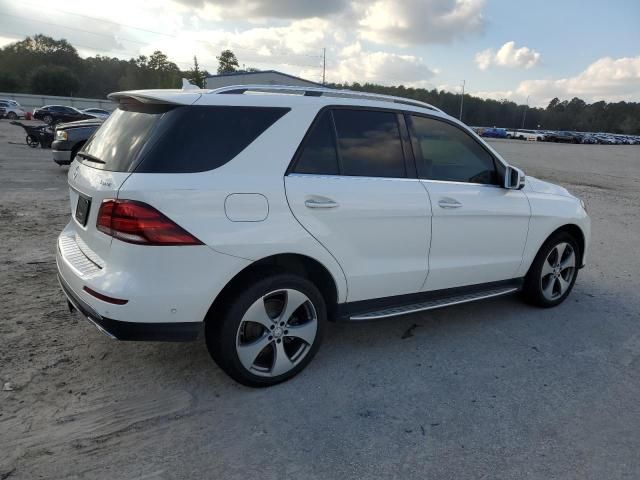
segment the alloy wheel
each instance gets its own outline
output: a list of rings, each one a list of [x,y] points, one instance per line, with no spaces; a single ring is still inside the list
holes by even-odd
[[[542,292],[546,299],[552,301],[556,300],[564,295],[570,287],[576,272],[576,255],[572,246],[566,242],[561,242],[552,248],[545,260],[542,267],[540,280]]]
[[[276,377],[287,373],[302,361],[310,351],[316,337],[318,326],[318,317],[314,305],[306,295],[294,289],[283,289],[268,293],[254,302],[245,313],[239,325],[236,337],[236,351],[239,359],[245,369],[258,376]]]

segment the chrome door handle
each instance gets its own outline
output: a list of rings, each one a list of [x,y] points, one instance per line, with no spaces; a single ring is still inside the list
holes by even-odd
[[[456,200],[452,198],[446,198],[439,200],[438,204],[441,208],[446,209],[450,209],[459,208],[463,205],[462,204]]]
[[[338,203],[335,202],[331,200],[315,200],[311,199],[305,201],[305,206],[309,208],[333,208],[338,207]]]

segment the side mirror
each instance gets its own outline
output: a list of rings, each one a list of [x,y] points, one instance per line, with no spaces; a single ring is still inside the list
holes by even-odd
[[[508,164],[506,168],[504,180],[504,188],[517,190],[522,189],[525,185],[525,173],[521,170]]]

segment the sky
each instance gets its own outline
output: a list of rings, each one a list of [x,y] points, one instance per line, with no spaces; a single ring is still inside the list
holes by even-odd
[[[57,2],[36,0],[0,0],[0,46],[37,33],[68,39],[82,56],[101,55],[129,58],[162,50],[182,69],[191,68],[195,54],[201,66],[214,73],[217,67],[216,57],[224,48],[233,50],[242,66],[278,70],[314,81],[322,81],[322,52],[326,49],[326,82],[365,82],[442,89],[459,93],[464,80],[466,92],[482,97],[527,102],[533,106],[544,106],[553,98],[569,99],[576,96],[588,101],[640,101],[640,0],[528,0],[136,0],[66,0]]]

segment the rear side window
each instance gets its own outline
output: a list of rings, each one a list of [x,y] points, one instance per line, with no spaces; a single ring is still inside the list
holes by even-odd
[[[113,171],[134,171],[142,173],[193,173],[215,169],[230,161],[287,112],[287,108],[207,106],[187,106],[131,104],[121,106],[110,116],[86,145],[83,152],[105,163],[90,164],[95,167]]]
[[[338,151],[342,169],[342,175],[357,176],[402,178],[407,176],[397,118],[397,114],[392,112],[359,110],[335,109],[333,113],[337,135]]]
[[[434,180],[489,184],[499,184],[499,178],[492,155],[487,151],[472,137],[461,129],[442,121],[420,116],[411,116],[412,133],[418,157],[418,167],[421,177]]]
[[[168,113],[154,135],[157,139],[143,158],[136,172],[149,173],[181,173],[206,171],[220,167],[234,158],[287,112],[289,108],[196,106],[180,108]]]
[[[334,130],[330,111],[325,110],[313,126],[307,137],[300,155],[294,170],[297,173],[310,174],[339,175],[338,159],[335,145]]]

